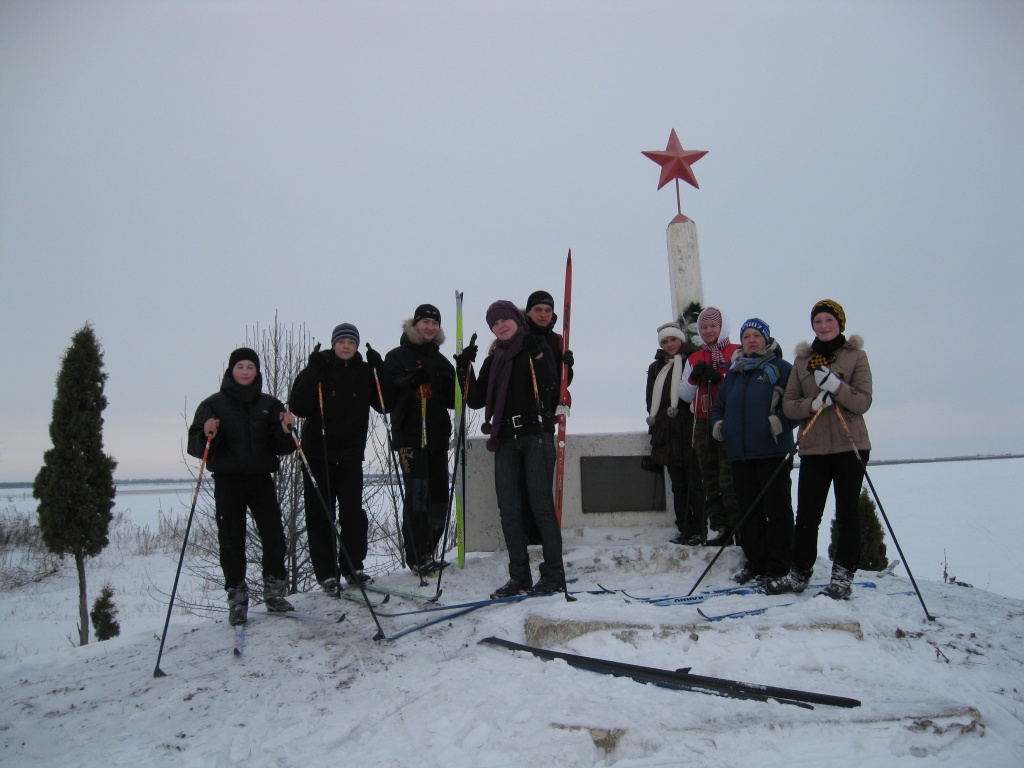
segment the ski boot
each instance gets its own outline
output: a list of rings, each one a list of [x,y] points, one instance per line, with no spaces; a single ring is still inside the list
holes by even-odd
[[[852,582],[854,571],[848,570],[834,562],[830,584],[817,594],[827,596],[835,600],[848,600],[852,593]]]
[[[264,602],[268,612],[279,613],[294,611],[294,608],[290,602],[285,599],[287,584],[286,579],[275,579],[271,577],[264,577]]]
[[[228,589],[229,623],[232,625],[244,625],[247,621],[248,595],[247,584],[243,581],[238,586]]]

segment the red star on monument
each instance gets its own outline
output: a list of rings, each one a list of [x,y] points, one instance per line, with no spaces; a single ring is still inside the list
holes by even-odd
[[[708,153],[703,150],[684,150],[674,129],[672,128],[666,149],[662,151],[643,151],[642,154],[659,164],[662,167],[658,190],[674,179],[682,179],[698,189],[699,185],[692,170],[691,165]]]

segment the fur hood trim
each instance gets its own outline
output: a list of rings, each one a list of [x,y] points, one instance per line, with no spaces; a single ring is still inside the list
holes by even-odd
[[[413,322],[413,318],[410,317],[403,322],[402,326],[403,332],[410,341],[415,344],[422,344],[427,342],[415,328]],[[432,341],[439,347],[445,342],[445,336],[443,328],[439,328],[438,333]]]
[[[846,341],[843,347],[844,349],[862,350],[864,346],[863,338],[859,335],[851,335]],[[795,354],[798,357],[809,357],[812,353],[811,343],[806,341],[800,341],[796,347]]]

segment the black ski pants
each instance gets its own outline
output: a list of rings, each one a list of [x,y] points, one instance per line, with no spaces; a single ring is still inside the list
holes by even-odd
[[[428,563],[438,555],[437,549],[443,534],[448,511],[449,483],[447,449],[438,450],[416,447],[403,447],[398,450],[405,490],[403,528],[406,562],[410,565]]]
[[[789,573],[792,563],[794,516],[792,505],[792,459],[780,457],[733,462],[731,466],[733,482],[740,508],[747,517],[738,535],[740,545],[747,559],[747,566],[753,573],[770,577],[784,576]]]
[[[834,454],[801,456],[798,483],[798,505],[794,535],[794,566],[805,571],[811,570],[816,560],[818,531],[827,501],[829,489],[833,484],[836,506],[837,542],[834,563],[854,572],[859,565],[861,543],[859,513],[859,501],[864,475],[864,467],[853,450]],[[866,464],[870,451],[859,451]]]
[[[362,506],[363,484],[363,464],[359,459],[340,462],[309,461],[314,477],[328,507],[326,511],[308,475],[304,475],[305,518],[310,557],[317,581],[322,583],[325,579],[350,575],[351,568],[362,571],[368,548],[368,518]],[[340,530],[336,533],[335,520]]]
[[[542,579],[554,580],[560,583],[564,580],[561,531],[555,514],[550,475],[548,468],[555,446],[547,433],[510,438],[501,437],[495,456],[495,486],[502,528],[509,557],[509,575],[522,583],[532,584],[527,537],[523,522],[520,481],[525,478],[525,485],[533,515],[540,533],[543,558],[539,571]]]
[[[277,498],[273,478],[270,473],[247,474],[214,473],[215,512],[218,532],[219,558],[225,581],[225,589],[231,589],[245,581],[247,564],[246,549],[247,507],[251,514],[261,541],[262,555],[262,574],[265,579],[286,580],[287,576],[284,560],[286,548],[281,511]]]

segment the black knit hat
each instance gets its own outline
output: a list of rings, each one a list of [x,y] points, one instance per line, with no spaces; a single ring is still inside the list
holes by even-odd
[[[258,354],[252,349],[247,347],[243,347],[234,350],[230,355],[228,369],[233,369],[236,364],[241,361],[249,361],[254,363],[258,372],[260,372],[260,362]]]
[[[334,328],[331,341],[332,347],[340,340],[345,339],[352,339],[358,347],[360,340],[359,332],[356,327],[350,323],[341,323]]]
[[[539,290],[532,293],[529,297],[525,308],[527,312],[534,306],[540,304],[548,305],[554,310],[554,301],[550,293],[540,290]]]
[[[422,304],[417,307],[414,313],[413,320],[413,325],[424,319],[435,319],[440,325],[441,321],[441,316],[440,312],[435,306],[428,304]]]
[[[843,307],[835,301],[829,299],[825,299],[817,302],[812,309],[811,314],[811,321],[813,322],[815,316],[821,312],[825,312],[833,316],[838,321],[840,333],[845,330],[846,322],[846,316]]]

